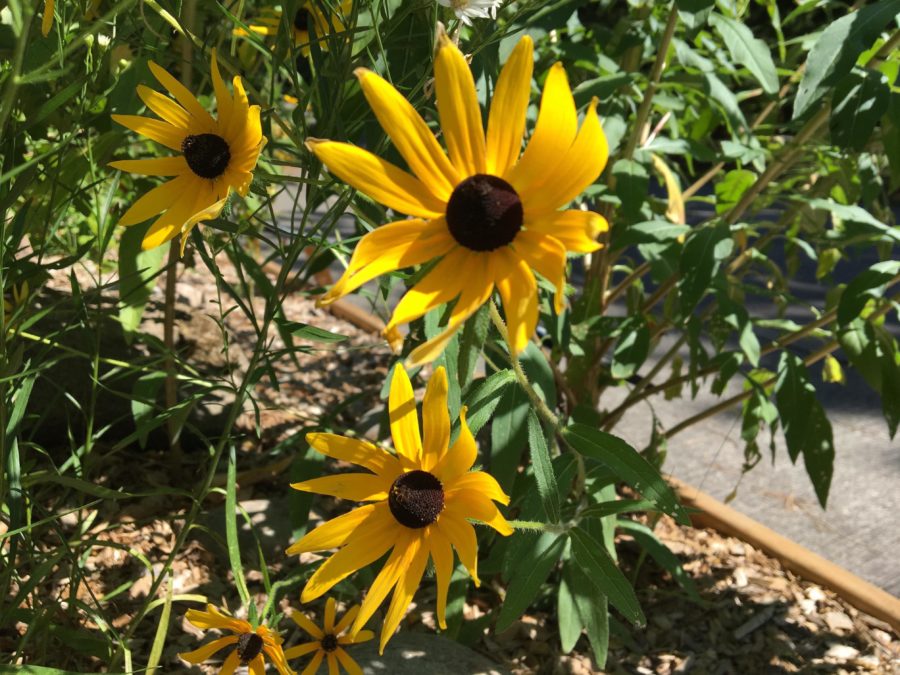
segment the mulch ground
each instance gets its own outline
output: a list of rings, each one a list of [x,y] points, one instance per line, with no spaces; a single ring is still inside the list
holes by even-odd
[[[681,527],[664,517],[655,526],[656,533],[679,557],[700,591],[701,602],[690,602],[670,577],[647,560],[637,570],[637,586],[648,627],[612,636],[606,672],[672,675],[679,673],[722,675],[733,673],[900,673],[900,639],[887,624],[855,610],[828,590],[799,579],[773,559],[741,541],[706,530]],[[334,428],[358,428],[362,420],[375,425],[383,406],[377,395],[386,375],[391,353],[380,339],[320,309],[299,293],[287,296],[282,307],[287,320],[308,323],[349,337],[337,346],[282,357],[273,361],[277,390],[266,376],[256,391],[258,409],[248,407],[238,422],[244,437],[239,459],[239,500],[277,500],[287,494],[289,456],[270,457],[268,452],[300,429],[335,409]],[[168,497],[102,505],[62,517],[61,528],[74,540],[94,536],[76,589],[65,566],[60,566],[38,586],[47,606],[61,607],[54,620],[75,630],[98,630],[95,621],[75,622],[86,614],[64,611],[73,598],[99,611],[117,631],[125,628],[146,597],[151,581],[140,555],[157,571],[167,557],[188,504]],[[237,311],[223,319],[230,345],[225,349],[215,304],[220,296],[205,269],[186,268],[178,283],[178,346],[200,372],[229,373],[239,382],[256,335],[251,322]],[[474,647],[516,673],[595,673],[585,637],[570,655],[561,655],[551,603],[524,617],[503,633],[485,632]],[[176,556],[171,583],[175,594],[203,593],[213,601],[237,605],[226,558],[207,541],[198,537]],[[203,466],[203,456],[187,454],[185,470],[173,474],[163,447],[134,447],[110,453],[104,482],[114,488],[135,480],[190,489]],[[174,653],[194,648],[199,633],[183,620],[180,606],[162,660],[164,670],[177,663]],[[427,630],[433,623],[434,583],[424,583],[402,630]],[[74,670],[103,671],[103,660],[63,649],[34,662]],[[639,549],[626,537],[620,537],[621,560],[626,574],[634,574]],[[156,629],[155,620],[142,623],[132,647],[135,654],[145,653]],[[162,295],[156,290],[142,328],[159,333]],[[472,593],[464,611],[468,620],[484,615],[487,595]],[[278,553],[266,561],[273,580],[297,564]],[[7,652],[27,626],[0,627],[0,651]],[[68,276],[62,275],[49,283],[59,293],[69,290]],[[247,575],[251,592],[263,589],[258,572]],[[82,268],[77,275],[88,288],[94,272]],[[129,581],[127,590],[106,601],[100,599]],[[47,547],[58,546],[58,531],[47,534]],[[273,332],[270,350],[280,349],[280,338]],[[258,415],[262,437],[253,432]],[[142,468],[138,478],[133,471],[137,460]]]

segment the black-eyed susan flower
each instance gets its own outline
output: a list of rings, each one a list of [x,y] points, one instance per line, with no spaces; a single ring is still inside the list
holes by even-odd
[[[281,643],[281,638],[264,625],[253,628],[249,622],[235,618],[208,603],[206,611],[190,609],[186,614],[187,620],[196,627],[205,630],[215,628],[232,634],[217,639],[193,651],[179,654],[179,657],[192,664],[199,664],[226,647],[234,647],[226,658],[218,675],[232,675],[238,666],[247,666],[250,675],[264,675],[266,658],[272,663],[281,675],[295,675],[294,671],[287,665]]]
[[[161,213],[149,229],[143,241],[143,249],[156,247],[181,234],[183,251],[187,236],[194,225],[218,216],[232,191],[245,197],[252,179],[252,174],[265,141],[260,124],[260,106],[250,106],[239,75],[233,78],[234,96],[230,94],[220,74],[214,50],[212,56],[212,77],[217,103],[217,120],[212,117],[189,90],[163,68],[151,61],[149,67],[154,76],[170,93],[175,100],[143,85],[136,87],[142,101],[162,120],[132,115],[112,115],[115,121],[181,154],[162,158],[114,161],[110,164],[113,168],[144,175],[175,176],[171,180],[151,190],[136,201],[119,220],[119,225],[135,225]]]
[[[324,623],[321,629],[301,612],[295,611],[290,615],[291,619],[303,630],[313,637],[313,641],[294,646],[285,650],[285,658],[291,659],[311,654],[314,656],[300,675],[312,675],[317,672],[323,660],[327,663],[329,675],[336,675],[339,671],[339,664],[351,675],[362,675],[362,670],[346,651],[348,646],[369,641],[374,637],[374,632],[367,630],[361,630],[354,636],[346,634],[360,609],[359,605],[350,608],[336,624],[336,603],[332,597],[326,601]]]
[[[294,47],[298,49],[303,56],[309,56],[312,37],[308,27],[313,24],[316,36],[320,39],[328,35],[340,33],[346,30],[346,20],[350,15],[352,8],[352,0],[342,0],[335,5],[335,12],[325,12],[312,0],[302,0],[292,18],[290,27]],[[262,35],[273,36],[278,34],[283,17],[283,9],[269,9],[247,24],[251,31]],[[328,50],[328,42],[324,40],[320,44],[320,49]],[[241,29],[237,29],[234,34],[241,35],[247,34]]]
[[[534,132],[520,158],[533,68],[532,39],[523,36],[503,69],[496,86],[485,136],[473,78],[461,51],[441,31],[435,62],[437,104],[447,155],[418,113],[390,83],[366,68],[355,72],[377,118],[414,175],[352,144],[310,139],[306,145],[335,175],[380,203],[413,217],[376,228],[360,240],[342,277],[319,302],[326,305],[382,274],[440,258],[439,262],[400,300],[385,330],[387,336],[396,335],[396,326],[417,319],[436,306],[456,300],[445,332],[414,350],[409,360],[420,364],[436,357],[463,322],[498,290],[504,306],[513,354],[523,350],[538,321],[536,271],[556,286],[556,309],[562,309],[567,252],[590,252],[600,248],[593,238],[609,227],[602,215],[582,210],[560,210],[597,179],[606,164],[609,149],[596,110],[596,99],[589,105],[580,128],[575,104],[562,64],[554,65],[547,76]]]
[[[301,593],[301,602],[313,601],[356,570],[374,562],[390,550],[390,555],[368,591],[349,633],[356,636],[388,594],[394,588],[379,640],[381,652],[397,627],[420,582],[429,559],[433,560],[437,585],[437,616],[439,625],[444,629],[448,588],[453,567],[453,548],[478,586],[476,533],[469,519],[481,521],[505,536],[513,531],[494,503],[508,504],[509,500],[493,477],[482,471],[469,471],[477,458],[477,447],[465,420],[465,408],[460,413],[460,431],[457,441],[450,447],[450,422],[447,405],[447,377],[444,368],[438,368],[427,385],[423,403],[424,438],[420,433],[413,389],[406,371],[399,364],[394,371],[388,403],[391,432],[396,455],[365,441],[324,433],[311,433],[305,438],[319,453],[369,469],[367,473],[345,473],[292,484],[292,488],[367,503],[318,527],[288,548],[288,554],[339,549],[314,572]]]

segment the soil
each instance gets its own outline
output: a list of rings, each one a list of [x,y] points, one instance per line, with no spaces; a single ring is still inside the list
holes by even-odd
[[[648,627],[612,635],[606,672],[672,675],[679,673],[900,673],[900,639],[887,624],[855,610],[829,591],[794,576],[773,559],[741,541],[706,530],[681,527],[665,517],[654,525],[657,534],[679,558],[700,591],[701,602],[690,602],[671,578],[648,561],[638,567],[637,547],[626,536],[619,539],[623,571],[635,576]],[[133,500],[105,501],[61,515],[58,529],[47,530],[40,545],[51,551],[63,536],[80,542],[71,557],[86,556],[77,576],[68,563],[54,567],[27,602],[50,611],[57,631],[47,644],[58,648],[21,661],[75,670],[102,672],[105,667],[102,630],[125,631],[150,589],[150,569],[158,573],[172,548],[179,525],[190,505],[186,498],[170,494]],[[384,407],[378,396],[392,356],[382,340],[316,307],[304,294],[285,296],[282,308],[286,320],[307,323],[348,337],[333,347],[303,343],[315,349],[278,357],[255,390],[256,408],[248,406],[239,419],[238,498],[278,504],[290,491],[287,471],[298,434],[327,414],[334,429],[365,429],[378,424]],[[220,295],[206,269],[186,267],[177,285],[178,348],[200,375],[240,381],[257,334],[253,323],[238,310],[217,321]],[[196,648],[200,633],[183,619],[183,612],[199,594],[218,604],[237,606],[227,558],[215,539],[198,535],[175,558],[170,589],[177,598],[161,663],[164,673],[182,669],[176,653]],[[596,673],[584,636],[571,654],[561,655],[551,603],[526,616],[502,633],[475,634],[472,646],[516,673]],[[138,492],[157,485],[190,491],[206,467],[206,448],[186,448],[181,469],[174,472],[168,450],[151,439],[143,449],[136,442],[120,449],[108,440],[101,445],[105,468],[97,484]],[[426,631],[433,628],[434,584],[423,584],[401,630]],[[289,535],[267,555],[267,572],[274,581],[296,571],[297,560],[284,557]],[[471,589],[464,614],[470,621],[482,616],[500,601],[497,592]],[[155,634],[158,614],[152,614],[138,629],[131,645],[133,655],[147,655]],[[141,329],[160,337],[162,291],[155,290]],[[13,627],[0,627],[0,652],[13,650],[28,626],[21,622]],[[68,292],[71,284],[67,274],[52,280],[42,294]],[[61,494],[48,493],[46,512],[64,513],[67,505]],[[262,606],[262,577],[257,571],[247,574],[248,586]],[[96,274],[86,268],[76,271],[84,288],[92,288]],[[226,398],[205,412],[213,421],[229,402]],[[147,345],[136,344],[133,358],[149,358]],[[314,504],[320,514],[334,509],[333,501]],[[272,331],[270,351],[282,348],[281,338]],[[72,633],[81,635],[81,649],[70,649]],[[221,496],[213,492],[205,509],[214,509]],[[284,636],[294,642],[300,636],[293,631]],[[218,672],[207,666],[190,672]],[[262,299],[253,305],[261,317]]]

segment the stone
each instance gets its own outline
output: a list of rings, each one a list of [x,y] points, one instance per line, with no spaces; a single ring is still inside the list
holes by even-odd
[[[829,611],[824,614],[824,620],[830,630],[835,631],[841,630],[844,631],[852,631],[854,627],[852,620],[843,612],[835,611]]]
[[[392,638],[386,647],[383,655],[378,656],[378,639],[354,647],[351,654],[367,675],[421,675],[425,672],[429,675],[511,675],[509,670],[484,656],[452,640],[433,634],[401,632]]]

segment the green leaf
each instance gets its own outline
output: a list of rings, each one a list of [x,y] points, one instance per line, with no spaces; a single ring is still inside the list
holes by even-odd
[[[697,13],[711,7],[715,4],[715,0],[676,0],[675,4],[679,12]]]
[[[236,459],[235,448],[232,443],[229,450],[226,484],[226,496],[224,513],[226,538],[229,562],[235,584],[242,601],[246,605],[250,604],[250,597],[242,567],[237,525],[236,476]]]
[[[608,655],[609,631],[609,619],[608,600],[606,596],[596,585],[591,582],[581,570],[576,562],[570,561],[565,566],[563,572],[563,578],[572,592],[575,605],[589,641],[597,668],[601,670],[605,668]]]
[[[628,159],[617,160],[612,169],[615,180],[615,191],[622,203],[622,211],[627,219],[634,219],[639,216],[641,208],[648,198],[649,194],[649,175],[645,167],[637,161]]]
[[[890,227],[876,218],[863,208],[853,205],[841,204],[831,199],[814,198],[806,202],[810,208],[829,211],[835,219],[842,223],[849,222],[867,226],[875,232],[883,235],[900,243],[900,232],[895,228]]]
[[[640,523],[620,518],[617,522],[617,526],[629,533],[642,548],[665,570],[666,570],[685,591],[690,599],[696,602],[701,600],[693,580],[685,571],[678,557],[658,539],[651,529]]]
[[[900,272],[900,261],[892,260],[879,263],[860,274],[849,283],[842,293],[838,307],[837,316],[838,322],[842,327],[859,316],[870,297],[880,297],[884,286]]]
[[[862,319],[856,318],[847,325],[840,328],[838,332],[838,340],[844,352],[857,372],[861,374],[871,388],[877,392],[882,393],[881,349],[871,324]]]
[[[809,54],[806,63],[806,67],[795,98],[792,119],[799,118],[824,96],[855,65],[860,54],[870,48],[881,32],[900,12],[900,0],[880,0],[845,16],[835,21],[822,32]]]
[[[579,527],[575,527],[570,531],[573,556],[584,574],[597,589],[609,598],[610,602],[624,617],[637,626],[644,626],[646,621],[632,587],[613,559],[609,555],[604,546]]]
[[[53,483],[77,490],[79,492],[110,500],[117,500],[132,497],[131,493],[114,490],[96,484],[92,482],[69,476],[52,473],[44,471],[24,473],[21,480],[22,487],[27,488],[43,483]]]
[[[458,375],[459,386],[464,388],[471,382],[475,368],[490,327],[490,317],[487,305],[484,305],[466,321],[461,334],[459,346]]]
[[[584,623],[581,619],[575,601],[574,595],[564,573],[560,579],[557,594],[557,621],[559,630],[562,653],[570,653],[574,648],[584,627]]]
[[[506,387],[515,381],[515,375],[512,370],[508,369],[497,372],[478,382],[474,389],[465,395],[464,399],[468,407],[467,422],[473,436],[477,434],[490,418],[500,401]]]
[[[727,213],[737,204],[743,195],[756,181],[756,174],[749,170],[743,169],[735,169],[726,173],[722,180],[715,184],[716,206],[716,212],[720,214]]]
[[[621,329],[622,334],[616,344],[611,363],[611,374],[614,379],[626,379],[635,374],[648,356],[650,343],[650,333],[646,322],[642,316],[636,315],[626,320]]]
[[[900,367],[896,362],[893,354],[889,354],[882,362],[885,371],[881,396],[883,414],[887,423],[890,437],[893,439],[900,424]]]
[[[608,467],[615,475],[652,501],[658,509],[674,517],[680,524],[689,525],[689,519],[677,500],[675,494],[656,469],[633,448],[620,438],[582,424],[575,423],[563,430],[563,437],[576,451],[595,460]]]
[[[560,523],[560,514],[559,491],[555,475],[552,466],[546,439],[543,430],[536,414],[531,410],[528,415],[528,435],[532,464],[538,489],[546,515],[552,523]]]
[[[491,426],[491,455],[490,472],[507,494],[511,495],[522,453],[528,441],[528,433],[527,420],[530,408],[529,399],[520,387],[508,387],[504,393],[495,411]]]
[[[766,42],[754,37],[749,27],[742,23],[728,17],[714,13],[709,16],[710,23],[720,34],[733,60],[748,69],[761,85],[766,93],[773,94],[778,91],[778,78],[776,69]]]
[[[709,288],[712,280],[719,266],[720,258],[716,248],[723,242],[731,240],[727,226],[722,225],[717,227],[707,227],[695,230],[686,242],[680,260],[680,278],[678,284],[682,316],[689,315]]]
[[[547,404],[552,411],[557,406],[557,393],[555,380],[552,369],[543,352],[534,342],[529,341],[527,347],[519,356],[524,371],[528,379],[539,395]]]
[[[857,151],[862,151],[877,126],[878,121],[888,108],[890,102],[891,90],[887,79],[882,73],[867,69],[854,69],[837,84],[834,92],[832,113],[829,122],[832,141],[837,145],[844,148]]]
[[[311,341],[325,343],[334,343],[346,340],[348,336],[334,333],[321,328],[300,322],[288,321],[278,321],[279,325],[295,337]]]
[[[497,620],[496,631],[501,632],[507,628],[524,613],[533,600],[559,560],[566,541],[565,537],[544,532],[538,539],[533,547],[526,550],[514,568],[502,607]]]
[[[144,252],[141,247],[144,235],[149,228],[149,223],[145,226],[135,226],[124,228],[120,242],[118,263],[119,271],[119,319],[126,336],[134,332],[139,327],[146,303],[151,294],[155,279],[168,247],[160,246]]]
[[[619,499],[612,501],[606,501],[591,505],[578,512],[578,518],[602,518],[623,513],[654,511],[656,510],[654,503],[649,500],[643,499]]]
[[[834,452],[832,428],[815,394],[815,387],[807,380],[806,367],[796,355],[785,352],[781,358],[775,390],[776,403],[781,421],[790,458],[793,463],[802,453],[807,473],[810,478],[822,508],[825,508],[833,472]]]
[[[0,675],[86,675],[88,674],[80,671],[71,671],[48,667],[32,665],[0,665]],[[116,675],[126,675],[123,673],[113,674]]]
[[[165,372],[160,371],[144,374],[136,380],[132,389],[131,410],[138,436],[139,446],[145,448],[149,432],[159,424],[153,424],[154,412],[156,405],[156,397],[165,380]]]
[[[662,220],[654,220],[625,225],[619,229],[614,228],[611,232],[613,237],[613,248],[617,249],[644,243],[670,243],[687,234],[691,230],[690,226],[677,224]]]

